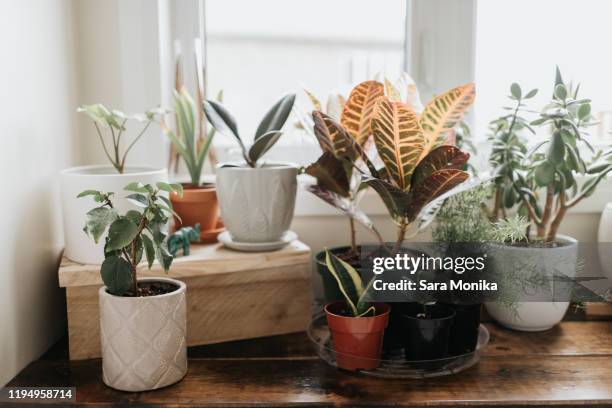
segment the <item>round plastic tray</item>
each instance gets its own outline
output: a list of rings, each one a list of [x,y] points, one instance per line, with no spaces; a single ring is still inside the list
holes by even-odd
[[[474,366],[479,360],[481,351],[489,343],[489,333],[485,326],[480,325],[478,341],[476,350],[470,353],[433,360],[409,361],[405,360],[403,350],[397,350],[393,352],[383,352],[378,368],[371,370],[358,370],[357,372],[371,376],[387,378],[408,378],[412,379],[436,377],[455,374]],[[337,354],[334,350],[330,331],[328,327],[325,314],[321,313],[315,316],[308,329],[308,335],[315,345],[319,357],[330,365],[337,367],[336,360]]]

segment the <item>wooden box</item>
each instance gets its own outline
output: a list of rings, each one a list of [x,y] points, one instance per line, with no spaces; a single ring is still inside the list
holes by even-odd
[[[283,249],[272,252],[248,253],[229,250],[219,244],[205,245],[192,245],[190,256],[176,258],[168,275],[156,264],[150,271],[144,264],[139,267],[139,276],[167,276],[184,281],[187,285],[187,327],[188,345],[199,345],[305,331],[310,320],[312,295],[311,278],[312,259],[310,249],[300,241],[295,241]],[[70,360],[100,357],[98,290],[102,284],[98,266],[77,264],[63,257],[59,270],[59,285],[66,288]]]

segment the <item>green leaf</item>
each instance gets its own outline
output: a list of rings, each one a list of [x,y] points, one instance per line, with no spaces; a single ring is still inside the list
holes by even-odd
[[[271,149],[278,140],[283,133],[280,131],[271,131],[259,137],[250,148],[248,154],[249,159],[252,163],[256,163],[267,151]]]
[[[567,98],[567,89],[565,85],[563,84],[559,84],[555,86],[554,95],[557,99],[564,100]]]
[[[171,193],[173,192],[178,194],[178,195],[182,197],[183,193],[183,187],[181,184],[177,183],[171,183],[173,184],[162,182],[157,182],[156,185],[159,190],[165,191]]]
[[[142,219],[142,214],[139,212],[135,210],[130,210],[126,212],[125,217],[136,225],[139,225]]]
[[[122,296],[130,289],[132,282],[132,272],[130,263],[117,255],[106,257],[101,266],[101,276],[104,283],[110,293],[116,296]]]
[[[173,258],[171,254],[168,251],[165,243],[162,243],[155,245],[155,256],[157,260],[164,270],[166,272],[168,272],[172,262]]]
[[[107,251],[119,250],[127,246],[135,239],[138,234],[138,226],[127,218],[123,217],[114,221],[110,226],[108,234]]]
[[[94,196],[103,194],[102,192],[95,190],[85,190],[77,195],[77,198],[81,198],[87,196]]]
[[[591,105],[587,103],[580,105],[577,112],[578,116],[581,120],[585,120],[586,119],[590,116],[591,110]]]
[[[238,142],[244,153],[246,153],[246,149],[239,135],[236,121],[232,115],[219,103],[211,100],[206,100],[204,103],[204,111],[208,120],[217,131],[228,136],[233,136]]]
[[[149,205],[149,201],[147,197],[147,196],[144,195],[139,193],[135,193],[127,196],[126,197],[127,200],[136,205],[140,207],[146,207]]]
[[[548,161],[554,165],[558,165],[564,161],[565,153],[565,144],[561,135],[560,131],[555,131],[552,138],[547,155]]]
[[[147,194],[148,192],[149,194],[149,189],[147,189],[143,183],[137,182],[134,182],[130,183],[124,187],[124,190],[129,191]]]
[[[522,91],[518,83],[512,83],[510,88],[511,92],[512,95],[515,99],[520,100],[522,95]]]
[[[357,308],[357,305],[364,291],[362,280],[358,272],[349,264],[339,258],[326,249],[325,250],[326,257],[325,258],[327,269],[337,283],[339,288],[345,299],[347,304],[351,309],[353,316],[356,316],[360,314]]]
[[[536,167],[534,175],[535,177],[536,184],[542,187],[547,186],[554,181],[555,170],[554,165],[547,161],[545,161]]]
[[[260,123],[255,134],[254,141],[256,142],[265,135],[273,131],[280,131],[288,118],[293,108],[296,95],[294,94],[289,94],[280,99],[266,114]]]
[[[528,99],[532,98],[537,94],[538,90],[539,89],[531,89],[524,97],[524,99]]]
[[[143,242],[145,255],[147,260],[148,268],[150,269],[154,261],[156,256],[155,253],[155,249],[154,245],[152,241],[148,236],[143,234],[142,236],[142,240]]]
[[[108,225],[117,219],[117,214],[115,210],[107,207],[98,207],[89,211],[86,215],[86,223],[84,230],[87,234],[91,235],[95,243],[98,243],[101,236],[102,236]]]

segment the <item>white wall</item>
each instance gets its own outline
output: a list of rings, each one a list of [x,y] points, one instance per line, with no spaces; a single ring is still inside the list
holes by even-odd
[[[0,386],[4,384],[33,359],[39,356],[63,333],[65,317],[62,292],[58,287],[56,269],[63,243],[58,190],[58,172],[77,161],[77,152],[80,145],[75,123],[76,81],[74,68],[73,2],[69,0],[23,0],[2,3],[0,13],[0,51],[2,55],[0,66],[0,126],[1,132],[0,165],[3,221],[0,233]]]

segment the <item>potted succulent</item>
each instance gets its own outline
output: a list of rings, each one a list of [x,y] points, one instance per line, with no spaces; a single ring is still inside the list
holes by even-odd
[[[289,94],[280,99],[265,115],[255,132],[253,145],[247,147],[239,134],[236,121],[226,108],[217,102],[210,100],[204,101],[204,110],[209,121],[218,132],[235,139],[242,150],[244,163],[220,165],[217,170],[217,187],[222,216],[232,242],[242,244],[258,244],[271,244],[281,248],[289,241],[286,235],[293,217],[297,185],[297,169],[295,165],[280,163],[262,163],[262,158],[274,145],[282,135],[282,129],[292,110],[295,98],[295,94]]]
[[[382,349],[385,328],[387,327],[390,309],[389,305],[382,303],[371,303],[367,301],[368,288],[364,286],[359,274],[352,266],[326,250],[326,259],[327,269],[336,281],[339,289],[345,300],[328,303],[324,308],[332,337],[336,360],[338,367],[352,371],[362,369],[367,370],[376,368],[380,363],[380,357]]]
[[[84,217],[93,202],[85,200],[76,200],[75,196],[84,189],[91,188],[102,191],[117,191],[129,183],[138,181],[151,184],[167,181],[167,171],[163,168],[136,167],[128,166],[127,156],[135,145],[144,135],[158,114],[159,110],[150,110],[143,114],[128,115],[117,110],[111,110],[100,104],[81,106],[78,111],[86,114],[92,119],[94,127],[110,165],[98,165],[69,168],[61,171],[61,195],[65,244],[64,255],[76,262],[86,264],[100,264],[104,259],[102,245],[83,239],[82,230],[79,220]],[[122,197],[115,200],[115,205],[118,210],[123,212],[135,207]],[[128,134],[132,139],[126,144]],[[133,125],[139,125],[137,131]]]
[[[601,159],[602,154],[595,154],[589,162],[583,157],[582,148],[591,148],[586,130],[593,122],[589,99],[578,99],[578,88],[573,89],[565,84],[557,67],[554,91],[551,102],[541,111],[539,118],[531,122],[531,126],[547,126],[549,137],[537,145],[517,164],[513,164],[510,172],[500,172],[501,184],[513,186],[505,206],[518,203],[519,211],[527,216],[531,224],[525,241],[514,245],[506,245],[498,249],[498,255],[489,259],[493,266],[502,271],[519,267],[526,273],[537,273],[549,279],[548,293],[554,294],[554,277],[560,274],[571,278],[576,274],[577,260],[577,241],[570,237],[559,234],[558,230],[568,210],[592,194],[600,183],[612,169],[612,163]],[[525,298],[512,309],[500,303],[489,303],[485,306],[492,317],[505,326],[519,330],[532,331],[546,330],[557,324],[563,317],[569,306],[567,297],[556,302],[554,297],[546,301],[529,301]],[[523,98],[521,87],[513,83],[510,96],[519,106]],[[514,131],[511,127],[500,133],[504,135]],[[578,183],[578,177],[587,179],[582,185]]]
[[[176,132],[167,126],[164,120],[161,121],[161,126],[164,133],[169,138],[175,151],[182,160],[189,175],[189,182],[182,184],[183,188],[182,197],[175,193],[170,193],[170,199],[178,216],[175,220],[175,227],[200,225],[200,242],[208,242],[215,241],[220,229],[218,225],[219,219],[219,209],[216,186],[211,183],[202,183],[202,171],[214,138],[214,130],[212,130],[204,137],[204,122],[201,104],[195,104],[185,87],[182,87],[180,91],[174,91],[174,107],[176,118]]]
[[[104,285],[99,291],[100,327],[102,353],[103,380],[106,385],[124,391],[146,391],[166,386],[181,380],[187,371],[186,344],[186,284],[176,280],[162,277],[137,279],[137,268],[143,257],[150,269],[156,260],[162,269],[167,272],[173,259],[167,250],[164,228],[172,211],[170,202],[160,192],[165,192],[181,194],[181,185],[158,182],[154,188],[151,184],[131,183],[124,188],[131,193],[126,198],[136,203],[141,209],[121,213],[115,208],[114,193],[94,190],[83,191],[78,197],[91,197],[98,205],[87,213],[84,231],[98,243],[108,230],[105,240],[103,254],[105,258],[100,270]]]

